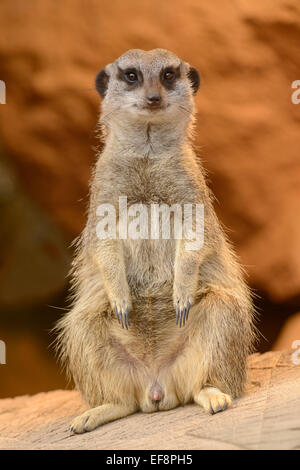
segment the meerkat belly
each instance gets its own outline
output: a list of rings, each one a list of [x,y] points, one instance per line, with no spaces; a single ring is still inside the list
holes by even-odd
[[[139,240],[124,244],[125,259],[127,276],[132,296],[133,308],[130,314],[131,325],[128,331],[121,330],[116,326],[116,334],[120,335],[119,339],[130,359],[129,363],[135,363],[138,370],[141,363],[149,374],[149,382],[154,381],[158,371],[163,367],[171,365],[176,359],[178,351],[181,350],[182,342],[181,333],[175,322],[176,314],[173,302],[173,270],[175,251],[174,240],[161,240],[157,243],[149,240]]]
[[[130,232],[127,238],[122,240],[122,249],[124,257],[126,275],[132,299],[132,310],[130,314],[130,326],[128,330],[123,330],[116,324],[115,334],[118,338],[117,356],[123,366],[128,367],[130,371],[130,376],[135,377],[136,391],[143,411],[153,411],[157,408],[152,402],[167,403],[171,396],[174,403],[172,381],[170,372],[185,347],[185,341],[182,333],[176,324],[176,314],[173,297],[174,270],[177,241],[174,237],[174,215],[171,211],[169,222],[169,237],[162,233],[162,221],[158,239],[152,238],[151,225],[153,220],[150,214],[147,220],[148,225],[141,238],[130,237]],[[128,205],[137,204],[143,201],[149,212],[152,201],[159,205],[172,206],[176,201],[169,201],[167,195],[161,193],[164,189],[153,187],[157,178],[153,177],[151,185],[147,194],[140,194],[138,189],[146,186],[141,182],[137,186],[134,195],[128,194]]]
[[[188,345],[188,335],[176,326],[176,315],[172,298],[172,285],[165,285],[159,295],[148,296],[143,290],[142,294],[136,293],[133,302],[133,310],[131,314],[131,324],[129,330],[121,330],[116,323],[113,331],[114,339],[113,343],[116,356],[122,370],[126,370],[133,383],[136,396],[143,412],[152,412],[161,409],[168,409],[178,405],[178,400],[176,393],[178,386],[177,382],[181,383],[183,379],[177,371],[182,369],[176,365],[182,360]],[[175,382],[174,373],[177,377]]]

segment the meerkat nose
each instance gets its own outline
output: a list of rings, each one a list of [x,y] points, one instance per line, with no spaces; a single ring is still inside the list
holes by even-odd
[[[146,99],[147,104],[150,106],[159,106],[161,103],[162,99],[160,95],[148,95]]]

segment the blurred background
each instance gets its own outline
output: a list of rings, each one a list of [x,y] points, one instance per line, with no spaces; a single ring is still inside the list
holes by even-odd
[[[209,184],[217,199],[215,208],[248,273],[248,281],[258,296],[255,303],[260,313],[258,326],[262,334],[258,346],[259,351],[290,348],[294,339],[300,339],[300,137],[300,105],[291,104],[292,82],[300,78],[300,4],[298,0],[212,0],[133,0],[129,2],[118,0],[0,0],[0,79],[6,83],[6,104],[0,104],[0,339],[6,342],[7,354],[6,365],[0,365],[0,398],[66,387],[66,381],[55,360],[49,331],[65,310],[68,287],[67,275],[72,257],[71,241],[81,232],[85,223],[89,181],[98,143],[95,133],[100,100],[94,88],[94,78],[98,70],[130,48],[152,49],[158,47],[170,49],[198,69],[202,76],[202,86],[196,97],[197,111],[196,145],[208,171]]]

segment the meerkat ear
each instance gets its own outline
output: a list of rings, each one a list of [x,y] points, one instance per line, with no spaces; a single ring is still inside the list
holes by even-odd
[[[95,85],[96,89],[102,98],[104,98],[106,93],[109,80],[109,76],[104,68],[98,72],[98,73],[95,80]]]
[[[200,77],[198,72],[194,67],[190,67],[188,72],[187,75],[191,83],[192,89],[194,95],[198,91],[200,84]]]

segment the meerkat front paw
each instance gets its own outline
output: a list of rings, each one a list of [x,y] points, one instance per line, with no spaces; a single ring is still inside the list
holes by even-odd
[[[130,327],[130,319],[129,315],[131,310],[131,305],[129,301],[124,299],[122,300],[113,300],[112,303],[112,307],[116,315],[118,321],[122,326],[123,329],[124,325],[127,330],[129,325]]]
[[[186,303],[178,301],[175,305],[176,315],[176,325],[180,324],[179,325],[180,329],[182,327],[180,326],[185,326],[185,324],[188,319],[191,304],[188,299]]]
[[[204,410],[212,414],[222,411],[226,409],[231,405],[232,401],[231,397],[227,394],[221,392],[218,388],[212,387],[206,387],[201,390],[199,394],[194,397],[195,402],[204,408]]]
[[[192,303],[192,298],[190,294],[184,293],[182,289],[178,289],[174,287],[174,296],[173,294],[174,301],[174,305],[176,313],[176,324],[180,326],[185,326],[185,324],[188,319],[189,313]]]

